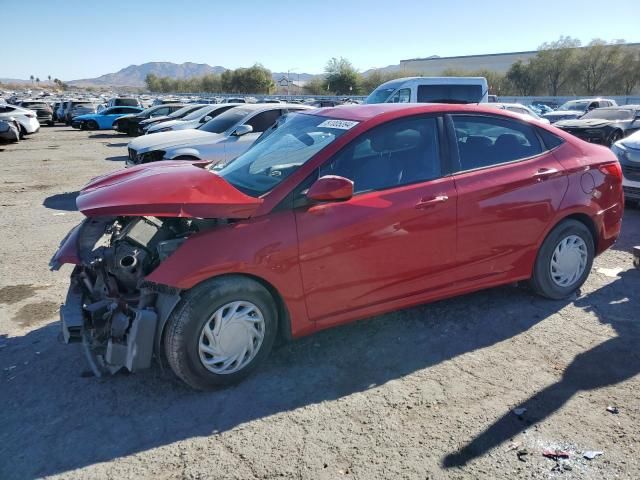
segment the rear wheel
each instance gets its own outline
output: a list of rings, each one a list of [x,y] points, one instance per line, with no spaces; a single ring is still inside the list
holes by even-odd
[[[128,132],[127,132],[129,136],[137,136],[138,134],[138,129],[136,125],[132,124],[131,123],[128,127]]]
[[[93,120],[90,120],[86,122],[86,128],[90,130],[97,130],[99,127],[97,123]]]
[[[171,368],[178,377],[193,388],[202,390],[238,382],[265,360],[273,345],[277,330],[277,309],[269,292],[259,283],[243,276],[231,276],[209,280],[195,287],[187,293],[168,321],[164,338],[164,353]]]
[[[543,243],[538,253],[534,267],[531,285],[538,294],[551,299],[564,299],[580,288],[586,280],[591,270],[595,251],[593,237],[589,229],[582,223],[576,220],[568,219],[556,226],[549,234]]]

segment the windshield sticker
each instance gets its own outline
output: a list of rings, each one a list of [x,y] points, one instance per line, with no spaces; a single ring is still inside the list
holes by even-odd
[[[355,121],[339,120],[327,120],[318,125],[318,127],[338,129],[344,130],[348,130],[356,126],[359,122]]]

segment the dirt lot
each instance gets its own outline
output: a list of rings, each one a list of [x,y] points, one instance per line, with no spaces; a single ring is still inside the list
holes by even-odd
[[[58,342],[57,308],[66,290],[69,267],[52,274],[46,264],[66,232],[81,219],[74,202],[77,189],[93,176],[123,167],[127,138],[110,133],[81,132],[62,127],[46,128],[18,145],[0,146],[0,473],[1,480],[41,477],[88,478],[216,478],[392,479],[407,478],[566,478],[587,479],[640,478],[640,272],[632,269],[630,246],[640,243],[640,210],[627,208],[620,243],[596,260],[593,272],[580,295],[568,302],[538,299],[523,288],[504,287],[388,315],[319,334],[276,349],[268,363],[242,385],[209,393],[195,393],[172,380],[171,374],[156,367],[145,373],[100,379],[90,377],[80,348]],[[557,464],[541,455],[544,448],[562,448],[571,456]],[[605,452],[590,462],[582,457],[588,449]],[[519,406],[528,409],[519,417],[511,411]],[[619,414],[608,413],[607,405],[618,406]]]

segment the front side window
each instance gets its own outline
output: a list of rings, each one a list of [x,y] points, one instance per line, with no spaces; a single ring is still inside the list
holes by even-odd
[[[441,167],[437,129],[437,122],[435,118],[416,117],[395,121],[374,128],[356,139],[321,167],[319,176],[335,175],[347,178],[354,182],[354,193],[391,188],[403,185],[434,179],[441,175]]]
[[[453,115],[453,120],[462,171],[485,167],[527,158],[540,154],[543,150],[539,140],[533,128],[526,124],[501,118],[482,116]]]
[[[404,88],[399,90],[388,100],[388,103],[409,103],[410,101],[411,94],[411,90],[408,88]]]
[[[237,107],[229,110],[211,120],[197,128],[202,131],[213,133],[222,133],[229,129],[244,119],[252,113],[252,109]]]
[[[271,110],[259,113],[252,118],[245,122],[247,125],[251,125],[254,133],[259,132],[257,133],[263,132],[270,128],[277,120],[282,114],[282,111],[278,109],[279,110]]]
[[[257,197],[271,190],[298,169],[318,152],[333,142],[358,123],[331,119],[324,116],[301,114],[289,114],[284,117],[258,140],[250,149],[217,172],[228,182],[241,191],[249,195]],[[216,170],[213,165],[210,170]]]

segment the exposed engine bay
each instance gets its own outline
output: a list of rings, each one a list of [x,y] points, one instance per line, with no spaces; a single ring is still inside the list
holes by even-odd
[[[63,335],[66,342],[82,341],[93,372],[98,376],[107,373],[114,373],[124,367],[131,372],[150,367],[154,350],[159,346],[162,328],[172,310],[180,299],[180,290],[147,282],[143,279],[169,256],[192,234],[215,227],[225,221],[200,219],[141,217],[89,217],[68,235],[75,234],[78,263],[71,276],[71,283],[65,304],[61,309]],[[50,267],[57,270],[60,265],[54,256]]]

